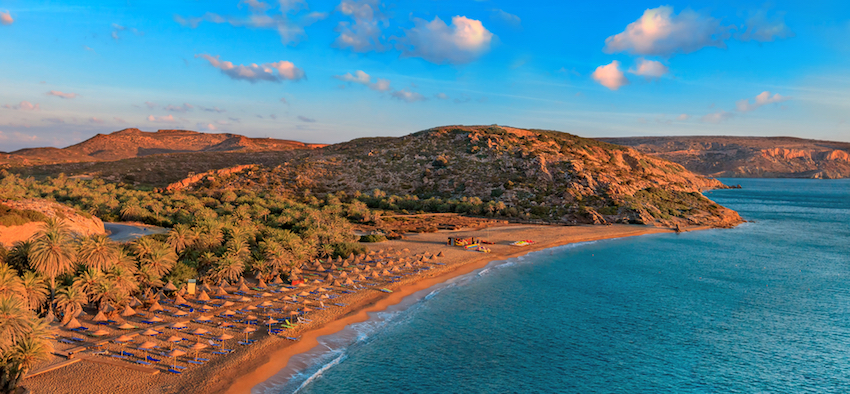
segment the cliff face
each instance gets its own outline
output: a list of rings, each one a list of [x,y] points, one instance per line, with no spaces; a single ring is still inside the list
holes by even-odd
[[[59,218],[65,222],[72,232],[80,236],[85,236],[97,234],[106,234],[103,223],[99,218],[88,215],[83,215],[71,208],[52,201],[42,200],[23,200],[17,201],[5,200],[0,202],[5,205],[18,210],[30,210],[39,212],[50,218]],[[41,229],[43,222],[31,222],[16,226],[0,226],[0,245],[9,248],[17,242],[26,240],[30,238]]]
[[[314,192],[370,192],[375,189],[398,195],[414,195],[420,198],[476,198],[499,201],[524,213],[546,220],[567,223],[595,223],[618,222],[655,224],[667,226],[700,224],[716,226],[732,226],[742,221],[736,213],[719,206],[699,194],[702,190],[725,187],[719,181],[694,174],[677,164],[641,153],[637,150],[558,132],[494,126],[447,126],[427,130],[398,138],[367,138],[334,145],[315,151],[298,153],[288,162],[271,170],[255,171],[250,175],[241,175],[230,181],[232,187],[247,187],[251,185],[278,185],[283,190],[309,189]]]
[[[782,137],[718,137],[657,137],[603,138],[599,140],[615,144],[629,146],[648,154],[660,157],[681,164],[688,169],[697,173],[718,177],[777,177],[800,178],[850,178],[850,143],[811,140]]]

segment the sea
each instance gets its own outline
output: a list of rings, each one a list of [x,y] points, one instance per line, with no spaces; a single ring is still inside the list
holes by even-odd
[[[731,229],[717,229],[676,234],[658,234],[569,245],[492,263],[480,270],[410,296],[400,304],[333,335],[320,338],[320,345],[310,352],[294,357],[287,368],[253,389],[254,393],[684,393],[850,393],[850,180],[722,179],[726,184],[740,184],[742,188],[706,192],[707,197],[740,213],[748,222]]]

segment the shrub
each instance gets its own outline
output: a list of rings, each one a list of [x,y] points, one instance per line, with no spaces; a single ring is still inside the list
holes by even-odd
[[[361,236],[359,242],[370,243],[380,242],[387,241],[387,238],[383,235],[363,235],[365,236]]]
[[[353,253],[353,254],[357,255],[361,254],[365,254],[367,250],[365,246],[355,242],[343,242],[331,244],[334,249],[333,257],[346,257]]]

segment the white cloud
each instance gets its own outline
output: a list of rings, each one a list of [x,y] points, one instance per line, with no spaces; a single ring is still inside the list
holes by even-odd
[[[734,117],[734,113],[727,112],[722,110],[713,113],[705,115],[700,120],[705,123],[712,123],[717,124],[727,120]]]
[[[158,117],[156,116],[150,115],[146,118],[149,122],[160,123],[176,123],[177,121],[173,116],[173,115],[162,116]]]
[[[76,94],[78,93],[67,93],[59,91],[53,90],[50,91],[46,93],[46,94],[50,96],[54,96],[59,97],[63,99],[73,99],[80,95]]]
[[[423,101],[427,99],[420,94],[416,92],[405,90],[407,89],[401,89],[403,90],[398,90],[391,93],[392,97],[396,98],[409,103],[419,101]]]
[[[0,24],[7,25],[11,25],[14,21],[14,20],[8,11],[4,12],[0,12]]]
[[[36,111],[40,110],[39,104],[33,104],[27,101],[22,101],[17,105],[8,105],[10,104],[3,105],[3,108],[15,110],[28,111]]]
[[[116,40],[120,39],[120,37],[118,33],[120,31],[129,31],[135,34],[141,36],[145,33],[140,31],[135,28],[128,28],[124,26],[117,24],[113,23],[112,26],[113,30],[111,33],[111,37]]]
[[[298,115],[297,119],[303,122],[309,123],[313,123],[316,122],[316,119],[310,118],[303,116]]]
[[[391,90],[390,82],[391,81],[387,79],[377,78],[375,83],[369,85],[370,89],[377,90],[375,91],[385,92]]]
[[[764,91],[756,96],[751,104],[748,99],[743,99],[736,102],[737,111],[746,112],[752,111],[764,105],[786,101],[791,99],[791,97],[783,96],[776,94],[771,95],[770,91]]]
[[[226,112],[226,110],[225,109],[221,109],[216,106],[216,107],[209,108],[209,107],[198,106],[198,108],[205,112],[222,113]],[[188,105],[191,109],[191,105],[185,104],[184,102],[184,107]]]
[[[146,101],[145,104],[149,109],[153,109],[153,108],[157,107],[157,103],[153,102]]]
[[[388,26],[388,19],[378,10],[379,6],[378,0],[342,0],[335,10],[352,19],[354,23],[347,21],[339,22],[335,30],[339,35],[331,46],[342,49],[349,49],[355,52],[381,51],[387,49],[386,45],[381,42],[382,27]]]
[[[92,117],[88,120],[90,124],[91,123],[98,124],[103,124],[104,122],[103,120],[96,117]]]
[[[213,131],[217,130],[217,128],[214,124],[210,123],[197,123],[195,127],[199,130]]]
[[[113,117],[113,119],[117,122],[122,124],[126,124],[127,123],[124,119],[116,117]]]
[[[264,12],[272,6],[262,1],[254,0],[243,0],[239,2],[239,7],[243,4],[247,5],[252,11],[257,12]]]
[[[669,68],[660,62],[651,60],[647,60],[642,58],[638,58],[634,67],[630,68],[629,72],[633,74],[643,76],[649,78],[659,78],[669,72]]]
[[[628,25],[624,32],[608,37],[603,51],[607,53],[615,53],[624,52],[641,55],[670,56],[677,53],[690,53],[709,46],[726,48],[725,40],[730,37],[730,26],[722,26],[720,20],[688,9],[684,10],[677,15],[673,15],[673,8],[669,6],[662,6],[654,9],[647,9],[638,20]]]
[[[289,101],[288,103],[287,99],[282,97],[281,99],[280,97],[280,101],[285,104],[288,105],[289,105]]]
[[[174,20],[181,25],[195,29],[204,21],[219,24],[226,23],[236,27],[247,27],[257,29],[275,30],[280,37],[282,45],[295,45],[307,36],[303,28],[327,17],[327,13],[311,12],[301,15],[301,9],[307,9],[306,1],[300,0],[280,0],[278,9],[272,13],[272,6],[264,2],[247,0],[239,3],[249,5],[250,15],[238,17],[227,17],[208,12],[202,16],[185,18],[178,15],[174,15]]]
[[[245,80],[254,83],[258,81],[262,81],[279,82],[285,80],[292,80],[297,81],[306,77],[304,71],[288,61],[282,61],[271,63],[265,63],[261,65],[253,64],[247,66],[243,65],[235,65],[231,62],[227,61],[220,61],[218,56],[214,57],[207,54],[200,54],[195,57],[201,57],[208,61],[213,67],[220,69],[222,73],[233,79],[240,80]]]
[[[357,70],[354,74],[349,73],[334,76],[334,78],[351,83],[355,83],[367,86],[373,90],[384,92],[391,90],[390,80],[379,78],[372,84],[372,77],[368,74],[361,70]]]
[[[683,114],[685,113],[681,114],[677,117],[677,120],[681,121],[685,121],[689,119],[690,117],[690,115],[688,114]]]
[[[597,67],[591,76],[592,78],[602,85],[612,90],[618,90],[620,87],[629,83],[628,79],[627,79],[619,68],[620,63],[616,60],[609,64]]]
[[[765,10],[759,10],[746,21],[746,30],[737,37],[744,41],[752,40],[762,42],[769,42],[778,39],[783,39],[796,36],[785,23],[783,13],[779,13],[769,18]]]
[[[415,27],[405,30],[405,36],[399,39],[397,47],[403,51],[402,56],[419,57],[427,61],[437,64],[462,64],[471,62],[485,53],[489,50],[494,35],[484,27],[480,21],[460,16],[454,16],[450,27],[437,16],[431,22],[418,18],[414,18]]]
[[[521,27],[521,18],[516,15],[507,12],[500,9],[493,9],[491,15],[492,18],[498,20],[515,27]]]
[[[435,98],[442,100],[448,100],[449,98],[449,96],[444,93],[441,92],[434,95]]]

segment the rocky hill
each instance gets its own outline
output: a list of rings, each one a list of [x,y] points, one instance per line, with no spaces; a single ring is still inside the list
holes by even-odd
[[[850,178],[850,143],[812,140],[786,137],[738,137],[716,136],[692,136],[690,137],[654,137],[602,138],[598,140],[615,144],[629,146],[645,153],[663,158],[680,164],[689,170],[700,174],[718,177],[764,177],[797,178]]]
[[[99,218],[77,211],[72,208],[52,201],[36,199],[28,200],[0,200],[0,247],[9,248],[17,242],[27,240],[40,230],[45,218],[58,218],[64,221],[73,233],[83,236],[106,233],[103,223]]]
[[[718,181],[694,174],[677,164],[641,153],[634,149],[554,131],[531,130],[494,126],[449,126],[435,128],[396,138],[363,138],[311,151],[290,152],[290,160],[278,166],[235,175],[216,183],[217,187],[254,188],[276,188],[280,191],[295,192],[308,189],[314,193],[337,192],[371,192],[374,188],[395,195],[414,195],[420,198],[476,198],[501,202],[532,218],[565,223],[595,223],[618,222],[654,224],[667,226],[684,225],[733,226],[741,221],[737,213],[717,205],[700,194],[702,190],[726,187]]]
[[[39,148],[25,149],[9,153],[0,153],[0,165],[13,166],[25,166],[55,163],[109,161],[147,156],[158,154],[197,152],[228,152],[237,151],[244,152],[281,151],[297,149],[309,149],[324,146],[316,144],[308,144],[295,141],[264,138],[251,138],[235,134],[221,133],[203,133],[186,130],[160,130],[156,132],[145,132],[134,128],[130,128],[108,134],[99,134],[83,142],[64,148]]]

